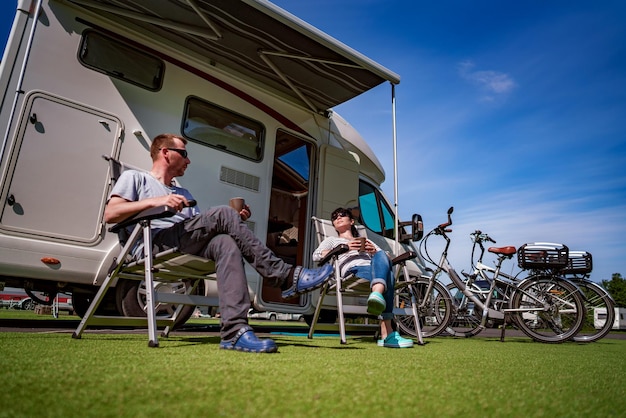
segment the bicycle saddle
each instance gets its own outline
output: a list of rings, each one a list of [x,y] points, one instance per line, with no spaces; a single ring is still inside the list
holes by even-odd
[[[515,246],[506,246],[504,247],[490,247],[489,246],[488,251],[492,253],[505,255],[510,256],[516,253],[516,251],[517,251]]]

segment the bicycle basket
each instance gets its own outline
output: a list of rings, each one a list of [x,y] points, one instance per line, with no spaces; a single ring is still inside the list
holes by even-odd
[[[518,251],[518,264],[521,269],[560,269],[568,266],[568,255],[569,251],[567,246],[563,244],[538,242],[536,243],[528,243],[521,246]]]
[[[567,266],[563,270],[563,274],[589,274],[592,270],[592,255],[585,251],[570,251]]]

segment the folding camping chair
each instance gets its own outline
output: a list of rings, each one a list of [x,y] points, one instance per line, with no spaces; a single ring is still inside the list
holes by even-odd
[[[178,252],[176,248],[153,254],[152,238],[150,228],[150,220],[172,216],[177,212],[173,207],[164,206],[146,210],[109,228],[109,232],[118,233],[122,247],[114,265],[99,289],[72,337],[80,338],[87,326],[148,326],[149,347],[158,347],[157,327],[165,327],[162,336],[167,336],[178,318],[184,306],[217,306],[218,299],[195,294],[198,284],[204,279],[214,279],[215,265],[213,261],[203,258]],[[118,279],[145,280],[146,317],[123,317],[96,315],[96,312],[108,289],[117,283]],[[155,282],[178,282],[188,279],[193,284],[180,287],[184,289],[183,293],[156,292]],[[110,176],[113,183],[123,171],[132,167],[124,164],[108,156],[102,157],[110,163]],[[173,314],[168,318],[157,317],[157,312],[161,304],[169,304],[178,305]],[[133,259],[130,254],[136,243],[143,236],[144,243],[144,254],[142,258]],[[126,227],[135,225],[129,236]]]
[[[367,315],[366,302],[358,306],[344,306],[343,297],[348,296],[367,297],[370,293],[370,282],[354,275],[344,277],[340,275],[339,255],[349,251],[348,246],[344,244],[340,244],[329,252],[318,264],[322,265],[330,262],[334,263],[335,273],[322,288],[308,334],[308,339],[312,338],[318,321],[325,296],[329,295],[335,296],[338,314],[341,344],[346,344],[346,334],[345,313],[351,313]],[[419,345],[423,344],[415,294],[412,288],[412,284],[406,262],[416,257],[416,252],[408,251],[392,260],[392,266],[398,266],[396,273],[396,291],[402,290],[408,290],[411,295],[411,307],[394,307],[394,314],[413,315],[415,320]],[[318,244],[330,236],[337,237],[337,233],[330,220],[312,217],[314,223]],[[365,226],[355,225],[360,237],[367,237]]]

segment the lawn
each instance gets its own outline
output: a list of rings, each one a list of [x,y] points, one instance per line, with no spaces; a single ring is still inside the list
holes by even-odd
[[[58,332],[43,329],[32,332],[0,332],[0,364],[3,376],[0,398],[0,417],[145,417],[199,416],[262,417],[421,417],[476,416],[499,417],[596,417],[623,416],[626,406],[626,340],[606,339],[590,344],[565,343],[557,345],[539,344],[525,338],[509,338],[502,344],[498,338],[455,339],[447,337],[428,338],[425,346],[397,350],[378,348],[371,337],[351,337],[343,347],[336,336],[310,339],[294,334],[272,334],[279,347],[279,353],[259,355],[218,350],[219,337],[203,333],[176,333],[167,339],[161,338],[159,348],[148,348],[146,333],[87,331],[80,340],[71,339],[71,331]]]

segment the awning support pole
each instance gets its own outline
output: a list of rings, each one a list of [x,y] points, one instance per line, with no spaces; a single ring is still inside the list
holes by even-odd
[[[392,114],[392,122],[393,144],[393,160],[394,182],[394,219],[395,217],[394,231],[395,243],[394,254],[398,256],[399,248],[399,229],[398,206],[398,179],[397,156],[397,144],[396,121],[396,114],[395,91],[395,84],[391,82]]]

